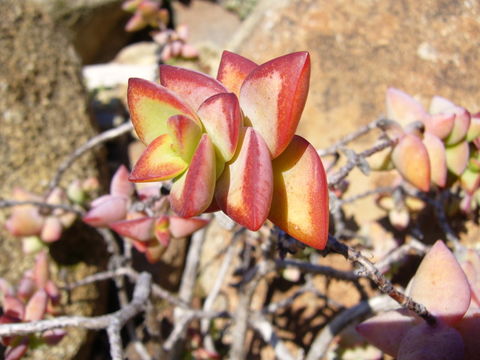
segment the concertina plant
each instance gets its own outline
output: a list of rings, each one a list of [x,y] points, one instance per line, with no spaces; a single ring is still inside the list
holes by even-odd
[[[128,89],[128,104],[133,125],[139,138],[147,147],[135,165],[129,177],[131,182],[158,182],[173,179],[169,199],[171,207],[179,216],[188,218],[207,212],[221,210],[233,220],[251,230],[258,230],[267,219],[296,239],[317,249],[323,249],[327,243],[329,218],[327,181],[323,165],[314,147],[305,139],[295,134],[308,94],[310,71],[310,58],[308,52],[298,52],[279,57],[259,65],[239,55],[225,51],[222,56],[216,79],[201,73],[168,65],[160,65],[160,84],[137,78],[130,78]]]

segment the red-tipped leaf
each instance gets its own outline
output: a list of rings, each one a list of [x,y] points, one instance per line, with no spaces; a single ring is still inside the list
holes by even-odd
[[[309,88],[310,68],[310,58],[308,52],[298,52],[276,58],[255,68],[246,78],[241,88],[239,102],[247,120],[264,139],[270,151],[272,159],[280,155],[290,142],[295,132],[305,104]]]
[[[246,58],[234,53],[225,50],[223,51],[217,75],[217,79],[230,91],[239,97],[241,85],[250,72],[252,72],[258,65],[252,61]]]
[[[389,88],[387,91],[386,101],[387,117],[398,122],[403,126],[405,126],[414,121],[422,121],[426,115],[426,111],[420,103],[412,97],[399,89]]]
[[[169,227],[170,232],[173,237],[178,238],[184,237],[189,235],[202,228],[209,223],[209,219],[199,218],[184,218],[176,216],[170,216],[169,219],[170,220]]]
[[[329,205],[326,174],[321,161],[314,147],[307,141],[299,136],[294,136],[290,145],[273,163],[274,189],[271,209],[268,218],[282,229],[298,240],[317,249],[323,249],[328,239],[329,213]]]
[[[186,163],[190,163],[194,152],[202,135],[202,130],[200,126],[188,117],[181,115],[177,115],[169,118],[167,122],[168,130],[168,134],[170,135],[172,142],[172,148]]]
[[[263,224],[267,218],[272,200],[273,180],[271,159],[267,145],[260,135],[253,128],[249,127],[245,129],[239,142],[239,150],[231,162],[226,166],[222,176],[218,179],[215,196],[217,203],[223,211],[235,221],[251,230],[258,230]]]

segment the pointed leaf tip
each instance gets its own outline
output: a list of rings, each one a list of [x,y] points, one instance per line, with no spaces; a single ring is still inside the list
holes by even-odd
[[[412,134],[406,134],[395,147],[392,153],[392,160],[396,168],[403,177],[403,178],[422,191],[429,191],[430,187],[431,172],[430,167],[430,161],[426,147],[418,137]]]
[[[198,113],[206,130],[221,156],[224,162],[231,160],[237,148],[242,120],[242,116],[237,97],[231,93],[220,93],[209,98],[198,108]]]
[[[110,189],[110,194],[116,196],[123,196],[129,198],[133,194],[134,190],[134,185],[128,180],[129,176],[129,172],[125,165],[121,165],[117,170],[112,178]]]
[[[462,318],[469,306],[471,298],[471,292],[469,284],[465,274],[454,256],[442,241],[438,240],[432,247],[422,261],[412,281],[410,294],[414,300],[425,305],[427,309],[440,318],[447,324],[453,324]]]
[[[179,175],[189,166],[173,149],[172,139],[168,134],[164,134],[152,141],[144,151],[135,165],[130,175],[129,180],[133,182],[153,182],[167,180]]]
[[[395,120],[403,126],[405,126],[412,122],[416,121],[423,120],[426,115],[426,111],[420,103],[408,94],[396,88],[390,88],[387,90],[386,101],[387,115],[389,119]]]
[[[135,78],[129,78],[127,97],[131,120],[137,134],[143,143],[148,144],[159,136],[167,133],[166,122],[169,117],[180,114],[191,118],[199,124],[199,121],[196,115],[188,105],[175,94],[166,88],[162,86],[146,80]]]
[[[217,79],[224,84],[227,89],[239,97],[241,85],[250,72],[252,72],[258,65],[252,61],[239,55],[228,51],[223,51],[217,75]]]
[[[247,119],[265,141],[270,151],[272,159],[280,155],[290,142],[294,134],[301,116],[308,94],[310,74],[310,58],[308,52],[298,52],[276,58],[255,68],[246,78],[241,88],[239,97],[240,105]]]
[[[167,88],[177,94],[183,99],[196,111],[203,102],[208,98],[216,94],[229,92],[218,80],[199,72],[169,65],[160,65],[160,83]]]
[[[314,147],[306,140],[299,136],[294,136],[290,145],[278,158],[273,161],[274,190],[269,219],[283,230],[298,240],[317,249],[324,249],[328,238],[329,214],[329,203],[326,174],[321,161]]]

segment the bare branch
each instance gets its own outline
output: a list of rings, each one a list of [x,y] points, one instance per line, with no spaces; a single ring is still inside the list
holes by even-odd
[[[294,358],[281,340],[276,334],[272,325],[264,316],[257,313],[255,317],[250,319],[250,324],[262,337],[266,343],[270,344],[274,350],[276,358],[282,360],[294,360]]]
[[[125,307],[111,314],[95,317],[68,316],[58,317],[53,319],[43,320],[32,322],[20,323],[0,324],[0,336],[23,335],[59,328],[72,327],[79,327],[87,329],[96,330],[107,329],[115,320],[121,328],[126,322],[144,310],[147,301],[150,294],[151,284],[151,275],[147,273],[141,273],[138,277],[135,287],[132,301]]]
[[[41,209],[45,209],[54,210],[58,209],[74,213],[79,216],[83,216],[84,212],[83,210],[67,205],[61,204],[52,204],[40,201],[20,201],[14,200],[0,199],[0,208],[5,208],[26,205],[31,205],[39,207]]]
[[[60,182],[63,175],[78,158],[95,147],[103,143],[113,139],[129,132],[133,129],[133,124],[129,121],[115,128],[103,132],[98,135],[91,138],[86,143],[79,147],[74,150],[68,157],[59,167],[56,173],[49,183],[48,190],[49,194]]]
[[[395,309],[396,305],[389,297],[382,295],[365,300],[354,306],[343,311],[324,327],[322,331],[316,336],[312,344],[305,360],[319,360],[323,358],[335,336],[337,335],[350,324],[351,324],[362,319],[371,313]]]
[[[333,237],[329,237],[327,244],[326,250],[335,252],[340,254],[353,263],[359,265],[362,270],[361,275],[367,277],[374,282],[381,292],[388,295],[402,306],[414,312],[425,320],[428,324],[433,325],[436,323],[436,318],[426,309],[424,305],[418,303],[395,288],[388,279],[385,278],[370,260],[369,260],[358,251],[338,241]]]

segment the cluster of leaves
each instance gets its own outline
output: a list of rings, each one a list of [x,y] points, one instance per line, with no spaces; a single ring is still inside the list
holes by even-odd
[[[139,31],[148,26],[157,30],[152,31],[151,35],[154,41],[163,47],[159,58],[165,62],[172,58],[194,59],[198,57],[198,53],[197,49],[188,43],[188,27],[185,25],[180,25],[175,29],[169,29],[167,26],[170,17],[167,9],[162,7],[162,1],[148,0],[126,0],[122,6],[125,11],[132,12],[132,16],[126,25],[125,30],[129,32]]]
[[[153,263],[158,261],[169,245],[171,237],[178,238],[187,236],[206,225],[208,220],[196,217],[187,219],[172,215],[166,215],[167,210],[164,198],[160,196],[160,183],[147,187],[142,187],[136,192],[133,184],[128,181],[128,169],[122,165],[113,176],[109,194],[99,197],[92,202],[90,211],[83,217],[83,221],[95,227],[109,227],[120,235],[128,238],[139,252],[144,253],[148,261]],[[150,205],[140,207],[132,205],[139,202]]]
[[[4,279],[0,278],[1,301],[2,305],[3,313],[0,317],[0,324],[14,323],[35,321],[43,319],[48,315],[53,315],[55,316],[59,314],[58,306],[60,299],[60,293],[55,283],[50,279],[48,255],[43,251],[38,254],[33,269],[25,272],[16,289],[10,283]],[[3,337],[1,340],[2,344],[7,347],[5,354],[5,360],[18,360],[30,349],[43,344],[50,345],[55,345],[65,336],[66,332],[62,329],[55,329],[46,331],[40,334],[36,334],[21,336],[15,336]]]
[[[325,171],[315,148],[306,140],[295,133],[308,93],[310,72],[310,58],[307,52],[294,53],[277,58],[260,65],[236,54],[224,51],[216,79],[200,73],[167,65],[160,65],[160,85],[141,79],[129,79],[128,103],[134,128],[139,138],[147,147],[131,173],[130,180],[136,182],[155,182],[174,179],[169,199],[172,209],[181,217],[192,217],[207,211],[221,210],[239,224],[251,230],[258,230],[268,219],[295,238],[317,249],[324,249],[328,234],[328,195]]]
[[[14,206],[11,215],[5,224],[8,232],[14,236],[23,238],[23,247],[25,253],[37,252],[48,244],[60,240],[63,231],[71,226],[77,218],[77,214],[61,207],[63,205],[80,210],[85,206],[92,196],[99,188],[98,180],[94,178],[90,178],[82,182],[78,180],[72,182],[68,187],[66,191],[58,187],[52,190],[45,200],[40,196],[27,191],[21,188],[15,188],[12,193],[12,199],[17,202],[26,204]],[[44,203],[52,207],[43,207],[37,205]]]
[[[386,100],[388,120],[384,122],[383,126],[386,133],[389,138],[396,141],[396,145],[383,151],[370,159],[370,167],[375,170],[389,170],[395,168],[403,178],[420,190],[425,192],[435,189],[450,189],[452,193],[458,192],[462,200],[460,206],[463,211],[468,213],[477,207],[480,201],[480,159],[479,155],[480,139],[480,114],[471,115],[469,111],[440,96],[433,96],[428,113],[419,102],[409,95],[397,89],[391,88],[387,92]],[[419,204],[413,204],[410,200],[410,206],[404,206],[405,210],[412,212],[418,211]],[[394,210],[392,206],[387,205],[388,210]]]
[[[368,320],[357,326],[357,330],[370,342],[386,353],[400,360],[429,359],[478,359],[478,334],[480,330],[480,300],[479,296],[480,286],[480,257],[477,251],[469,250],[464,253],[459,262],[442,241],[437,241],[422,261],[407,289],[407,294],[417,301],[425,305],[434,316],[437,321],[433,324],[429,324],[412,312],[406,309],[399,309],[380,314]]]

